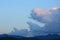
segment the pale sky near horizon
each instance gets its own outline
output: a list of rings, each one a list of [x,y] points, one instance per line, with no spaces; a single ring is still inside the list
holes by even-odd
[[[3,33],[8,33],[12,31],[13,27],[16,27],[18,29],[22,29],[26,28],[24,29],[28,28],[28,24],[26,22],[30,19],[27,17],[29,17],[32,9],[35,8],[48,9],[48,10],[54,7],[55,7],[59,8],[60,6],[60,0],[0,0],[0,34]]]

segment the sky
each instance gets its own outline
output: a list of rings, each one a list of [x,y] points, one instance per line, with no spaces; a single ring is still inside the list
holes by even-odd
[[[48,9],[48,10],[55,7],[59,8],[60,6],[60,0],[0,0],[0,34],[7,33],[8,33],[12,31],[14,27],[20,30],[23,29],[29,29],[29,24],[28,26],[27,21],[29,21],[29,18],[27,18],[31,16],[30,15],[32,11],[33,8],[39,8],[44,9]]]

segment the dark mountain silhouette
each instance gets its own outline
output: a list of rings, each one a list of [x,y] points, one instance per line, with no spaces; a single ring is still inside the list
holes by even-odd
[[[54,34],[53,35],[49,34],[44,36],[40,36],[30,37],[26,37],[20,36],[12,35],[2,34],[4,35],[0,35],[0,40],[60,40],[60,35]]]

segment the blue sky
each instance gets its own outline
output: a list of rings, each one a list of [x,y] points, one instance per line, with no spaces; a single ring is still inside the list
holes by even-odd
[[[48,9],[50,9],[54,7],[58,7],[59,9],[60,5],[60,0],[0,0],[0,34],[3,33],[7,33],[11,31],[12,31],[13,27],[17,27],[15,28],[20,29],[26,28],[24,29],[28,28],[28,24],[26,22],[30,19],[27,17],[29,17],[32,9],[35,8]]]

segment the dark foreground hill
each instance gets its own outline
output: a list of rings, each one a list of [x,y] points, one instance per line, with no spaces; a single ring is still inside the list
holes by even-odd
[[[19,36],[11,35],[3,34],[5,35],[0,35],[0,40],[60,40],[60,35],[55,34],[51,35],[50,34],[48,35],[42,36],[30,37],[25,37]]]

